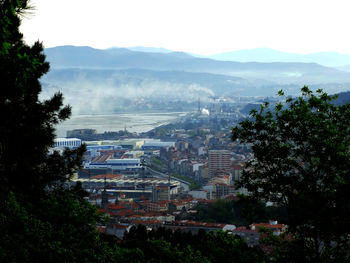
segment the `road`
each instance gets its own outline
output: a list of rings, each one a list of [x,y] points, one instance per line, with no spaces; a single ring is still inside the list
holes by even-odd
[[[147,166],[146,165],[146,170],[160,177],[168,179],[169,176],[168,175],[152,169],[153,168],[151,168]],[[179,181],[185,190],[186,191],[190,190],[189,189],[190,183],[181,179],[179,179],[175,177],[171,177],[172,180]]]

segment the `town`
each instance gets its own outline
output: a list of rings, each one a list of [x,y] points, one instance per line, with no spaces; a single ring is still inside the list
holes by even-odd
[[[237,187],[245,162],[253,156],[250,147],[231,140],[231,126],[247,116],[239,110],[229,107],[212,107],[210,112],[207,108],[201,108],[198,101],[198,109],[188,114],[175,122],[162,126],[142,134],[130,133],[127,130],[109,133],[111,137],[120,136],[114,140],[96,140],[96,138],[104,138],[106,133],[102,136],[92,129],[79,129],[68,131],[66,138],[56,138],[55,143],[55,149],[75,148],[84,143],[87,149],[84,158],[83,167],[78,171],[73,179],[73,183],[81,182],[83,188],[90,193],[88,200],[93,204],[99,207],[99,212],[104,213],[109,219],[107,224],[97,227],[100,231],[121,238],[132,226],[143,225],[150,229],[155,229],[162,227],[174,230],[189,231],[196,235],[200,229],[207,231],[225,230],[245,238],[250,246],[257,245],[259,240],[259,227],[263,226],[271,230],[276,234],[280,234],[286,230],[286,225],[280,224],[273,218],[265,218],[265,222],[257,222],[247,225],[200,220],[196,216],[198,207],[209,206],[219,200],[238,200],[239,196],[248,194],[246,189]]]
[[[294,1],[175,1],[112,1],[106,2],[86,1],[56,1],[0,0],[0,75],[2,91],[0,97],[0,262],[98,262],[249,263],[350,262],[350,90],[350,56],[348,26],[348,3],[298,3]]]

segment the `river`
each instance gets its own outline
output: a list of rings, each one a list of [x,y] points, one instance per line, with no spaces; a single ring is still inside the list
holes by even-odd
[[[56,128],[56,133],[58,137],[66,137],[66,130],[81,129],[95,129],[98,133],[102,133],[106,131],[117,131],[126,129],[130,132],[146,132],[154,128],[168,123],[182,116],[186,115],[186,112],[155,112],[150,113],[119,113],[107,115],[77,115],[73,116],[69,119],[60,124]]]

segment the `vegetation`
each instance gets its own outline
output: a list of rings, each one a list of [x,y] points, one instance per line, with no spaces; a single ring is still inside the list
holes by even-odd
[[[126,235],[124,240],[121,244],[121,247],[131,249],[137,247],[142,255],[143,262],[148,262],[156,257],[158,262],[235,262],[266,262],[266,257],[263,251],[257,247],[248,247],[244,240],[239,237],[231,235],[226,232],[206,233],[201,229],[196,236],[188,232],[182,232],[179,230],[173,231],[165,228],[161,228],[147,232],[144,226],[139,225],[138,227],[133,227]]]
[[[69,106],[63,107],[62,102],[63,98],[61,93],[57,93],[50,99],[43,101],[39,101],[38,96],[41,91],[39,78],[49,70],[49,65],[45,60],[41,43],[37,42],[31,47],[25,44],[18,29],[20,22],[19,16],[27,11],[27,1],[0,1],[0,36],[0,75],[2,90],[0,98],[0,192],[7,195],[12,191],[23,196],[27,200],[43,197],[48,188],[59,186],[72,176],[74,170],[79,167],[84,146],[74,151],[67,151],[62,157],[58,153],[48,154],[49,148],[53,146],[54,135],[54,126],[69,117],[71,110]]]
[[[177,174],[172,174],[173,177],[180,179],[189,183],[190,183],[189,188],[191,190],[200,189],[200,183],[193,179],[189,177]]]
[[[54,145],[55,125],[70,117],[70,106],[63,106],[63,95],[57,92],[50,100],[40,101],[39,96],[41,89],[39,78],[48,71],[49,66],[44,57],[42,45],[38,42],[31,46],[24,43],[22,34],[19,32],[20,18],[29,8],[26,0],[0,0],[0,77],[3,89],[0,97],[0,262],[171,262],[202,262],[215,261],[226,249],[244,257],[253,258],[253,253],[241,253],[242,248],[250,251],[243,241],[231,238],[224,234],[208,236],[207,240],[212,252],[204,255],[200,247],[192,247],[183,243],[173,246],[165,233],[144,241],[138,234],[136,242],[129,238],[120,248],[112,237],[98,234],[96,226],[101,219],[95,208],[84,199],[86,193],[79,183],[72,188],[68,182],[74,172],[80,167],[82,155],[85,150],[84,145],[76,150],[67,150],[62,154],[48,151]],[[213,244],[220,241],[218,249],[214,250]],[[132,237],[132,231],[128,237]]]
[[[238,226],[246,226],[252,223],[257,222],[268,222],[269,219],[277,220],[281,223],[287,223],[287,217],[285,208],[272,206],[267,207],[263,202],[255,200],[249,197],[245,196],[241,196],[236,200],[224,200],[220,199],[213,203],[209,204],[201,204],[196,207],[197,213],[189,215],[189,219],[197,221],[208,222],[214,222],[232,224]]]
[[[100,239],[95,227],[96,223],[99,219],[96,209],[83,199],[85,193],[79,184],[71,188],[67,183],[73,174],[80,166],[85,147],[83,146],[75,150],[66,150],[62,155],[57,152],[49,153],[50,148],[54,145],[55,125],[69,117],[71,110],[69,106],[63,106],[63,97],[61,93],[54,94],[51,99],[40,101],[39,96],[41,89],[39,78],[49,70],[49,65],[45,60],[41,43],[37,42],[32,46],[28,46],[23,40],[23,36],[19,31],[20,17],[28,12],[28,1],[22,0],[1,0],[0,5],[0,75],[2,90],[0,97],[0,249],[0,262],[76,262],[80,261],[91,262],[104,262],[112,250],[106,247]]]
[[[232,140],[238,139],[244,143],[250,143],[254,156],[247,164],[242,176],[241,186],[247,188],[253,196],[261,200],[271,201],[286,207],[288,214],[288,220],[289,230],[295,238],[294,244],[298,244],[300,249],[297,253],[304,256],[305,261],[312,262],[326,262],[338,260],[345,262],[350,261],[350,199],[348,193],[350,189],[350,104],[336,106],[332,103],[336,96],[331,96],[319,89],[314,93],[307,87],[302,87],[302,96],[295,98],[287,97],[284,103],[279,103],[271,111],[267,102],[258,110],[252,110],[250,114],[251,119],[247,119],[232,129]],[[281,90],[278,95],[285,96]]]
[[[165,162],[164,162],[158,158],[154,156],[152,156],[151,161],[151,168],[164,172],[167,170],[167,166]]]
[[[41,89],[39,78],[49,70],[41,43],[37,42],[32,46],[26,45],[19,30],[20,18],[28,9],[28,0],[0,0],[0,77],[2,89],[0,99],[0,262],[224,262],[348,262],[350,258],[349,251],[350,200],[347,194],[350,189],[350,153],[350,104],[336,106],[331,102],[335,98],[319,90],[314,94],[305,86],[301,98],[287,98],[284,104],[278,104],[273,111],[268,110],[268,104],[263,105],[260,110],[251,111],[251,119],[242,122],[232,130],[232,138],[251,144],[255,158],[248,162],[248,168],[243,173],[241,186],[246,188],[259,200],[272,201],[287,209],[289,229],[293,236],[293,242],[266,234],[266,243],[274,246],[275,250],[268,258],[260,248],[251,248],[241,239],[223,232],[213,233],[200,232],[196,235],[163,229],[147,232],[145,227],[132,228],[120,245],[110,237],[98,234],[95,226],[101,219],[95,208],[84,199],[86,193],[79,183],[72,188],[68,183],[74,172],[80,167],[84,146],[74,150],[67,150],[62,154],[49,151],[54,142],[55,125],[70,117],[70,106],[63,106],[63,95],[58,93],[48,100],[39,101]],[[264,218],[267,212],[261,202],[243,198],[230,204],[219,200],[213,207],[215,213],[209,209],[207,214],[214,220],[236,216],[241,219],[245,217],[248,222]]]
[[[127,137],[129,138],[133,136],[133,134],[127,131],[120,130],[115,132],[112,131],[100,133],[83,134],[79,135],[74,135],[74,138],[78,138],[84,141],[111,140],[117,140]]]

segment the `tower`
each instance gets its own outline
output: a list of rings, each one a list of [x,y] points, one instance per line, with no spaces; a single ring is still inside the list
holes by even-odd
[[[106,207],[107,209],[108,203],[108,195],[106,189],[106,176],[104,179],[104,190],[102,191],[101,198],[101,207],[105,209]]]

